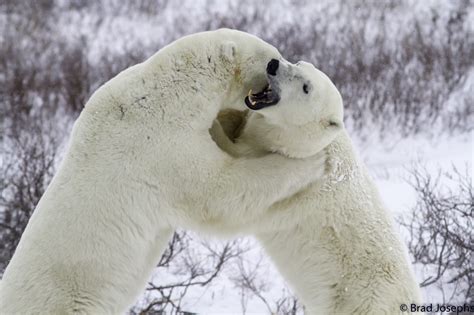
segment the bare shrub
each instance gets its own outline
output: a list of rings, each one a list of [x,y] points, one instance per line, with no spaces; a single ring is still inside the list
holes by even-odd
[[[466,166],[466,172],[462,173],[453,167],[452,172],[445,172],[439,171],[437,175],[433,176],[425,170],[419,169],[413,170],[411,183],[418,195],[418,201],[410,216],[400,220],[401,225],[409,231],[409,250],[416,264],[421,266],[426,276],[421,283],[421,287],[436,286],[443,294],[444,303],[472,303],[474,299],[474,236],[472,232],[474,228],[474,192],[472,184],[472,176]],[[443,183],[454,182],[455,187],[446,187]]]
[[[144,300],[138,302],[130,311],[131,314],[148,314],[151,312],[157,314],[163,313],[170,314],[177,314],[192,313],[186,311],[186,306],[183,305],[189,289],[196,287],[205,287],[209,285],[222,274],[223,270],[235,259],[239,259],[245,250],[238,240],[221,244],[217,244],[206,241],[202,241],[188,233],[182,231],[175,233],[160,261],[157,266],[156,274],[171,274],[174,276],[172,281],[164,281],[162,277],[158,277],[158,284],[153,281],[148,283]]]
[[[269,314],[288,315],[303,314],[303,308],[300,304],[297,299],[290,291],[287,287],[282,287],[280,293],[276,296],[269,292],[272,288],[273,284],[267,275],[269,265],[264,260],[262,254],[258,260],[248,260],[243,257],[239,257],[235,262],[234,267],[236,271],[231,279],[240,292],[241,301],[240,302],[243,313],[246,314],[248,302],[250,298],[257,298],[260,302],[264,304]]]
[[[48,124],[42,125],[34,123],[25,127],[22,132],[9,136],[1,151],[0,170],[0,275],[2,273],[11,258],[35,206],[43,194],[53,174],[57,145],[56,140],[51,136]]]

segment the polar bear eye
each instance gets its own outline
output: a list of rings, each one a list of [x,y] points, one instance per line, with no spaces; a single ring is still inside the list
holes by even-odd
[[[309,86],[306,84],[303,85],[303,90],[305,94],[308,94],[309,92]]]

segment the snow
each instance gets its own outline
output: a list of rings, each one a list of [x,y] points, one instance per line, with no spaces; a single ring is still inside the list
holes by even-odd
[[[122,53],[133,50],[134,45],[149,54],[180,36],[205,27],[206,17],[218,12],[223,19],[229,15],[227,3],[236,4],[235,8],[251,15],[255,6],[239,7],[239,2],[201,1],[186,0],[181,2],[170,2],[164,10],[159,10],[156,15],[131,16],[126,12],[100,10],[86,14],[70,12],[60,16],[55,35],[74,41],[82,37],[87,37],[89,59],[93,62],[99,62],[104,49]],[[431,135],[424,134],[405,138],[388,132],[384,139],[380,139],[374,126],[365,126],[370,133],[369,137],[361,139],[352,131],[354,145],[373,178],[387,207],[395,217],[407,214],[415,204],[417,195],[407,180],[410,176],[410,171],[416,166],[421,166],[434,175],[441,169],[447,171],[454,167],[460,170],[469,169],[473,174],[474,146],[474,133],[453,134],[436,128]],[[269,314],[267,306],[253,294],[242,297],[240,289],[236,287],[233,280],[238,272],[232,264],[209,286],[191,288],[186,296],[183,310],[205,314],[243,314],[243,304],[246,300],[246,314]],[[340,8],[331,1],[286,1],[265,1],[265,16],[260,17],[269,28],[260,29],[256,26],[246,31],[262,36],[274,33],[278,26],[298,19],[301,29],[308,32],[324,27],[335,34],[342,23],[357,24],[360,17],[354,4],[353,21],[326,21],[323,14],[333,15],[332,11],[339,12]],[[395,36],[412,31],[413,15],[430,17],[433,10],[444,20],[448,19],[456,2],[433,0],[426,1],[408,0],[409,5],[394,9],[399,11],[385,17],[383,24],[387,34]],[[260,292],[271,304],[288,293],[284,281],[255,239],[248,237],[242,240],[252,249],[244,254],[244,264],[248,269],[257,266],[258,275],[267,283]],[[471,98],[474,87],[474,67],[465,81],[446,103],[446,118],[456,115],[457,104],[460,98]],[[371,23],[366,35],[372,39],[379,32],[380,20],[369,17]],[[154,275],[155,283],[171,283],[175,276],[165,272],[158,272]],[[424,292],[428,302],[438,302],[441,297],[434,286]],[[474,30],[474,10],[467,10],[469,31]],[[70,126],[57,129],[69,131],[73,122],[58,118],[55,123]],[[0,11],[0,29],[5,28],[7,21]],[[192,25],[183,24],[187,15],[193,16]],[[312,25],[315,17],[320,17],[323,22]],[[67,141],[64,141],[59,151],[63,152]],[[422,279],[422,270],[417,270],[417,276]],[[196,244],[205,238],[196,236]],[[224,241],[209,240],[218,245]],[[211,26],[218,25],[219,21],[212,21]],[[456,183],[442,182],[448,186]],[[404,230],[399,229],[404,239]],[[441,31],[436,36],[444,36]],[[0,80],[5,78],[0,72]],[[371,57],[369,48],[367,58]],[[101,27],[95,27],[100,21]]]
[[[411,170],[418,165],[427,169],[432,174],[436,174],[440,168],[444,170],[452,169],[453,166],[460,170],[464,170],[467,166],[472,169],[472,159],[473,139],[472,134],[460,134],[448,137],[438,137],[435,139],[430,139],[422,137],[413,137],[399,140],[395,145],[384,145],[379,143],[377,147],[367,148],[371,145],[364,144],[364,150],[360,150],[362,158],[375,180],[379,189],[383,199],[390,210],[395,214],[403,213],[410,209],[413,205],[416,197],[413,190],[407,182]]]

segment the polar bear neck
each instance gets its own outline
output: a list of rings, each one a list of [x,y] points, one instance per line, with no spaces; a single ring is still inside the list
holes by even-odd
[[[278,143],[278,136],[285,132],[266,123],[263,116],[250,113],[242,123],[241,130],[237,135],[238,137],[235,141],[238,145],[238,152],[234,154],[237,156],[262,156],[270,152],[276,152],[287,156],[302,155],[310,155],[303,150],[304,146],[297,141],[309,141],[306,139],[296,139],[292,142],[284,141],[285,145]],[[363,164],[358,159],[357,155],[354,151],[350,138],[344,129],[332,142],[323,149],[327,154],[332,166],[331,170],[322,188],[325,191],[332,191],[340,182],[353,179],[356,175],[365,174]],[[286,146],[287,143],[295,145],[296,149]]]

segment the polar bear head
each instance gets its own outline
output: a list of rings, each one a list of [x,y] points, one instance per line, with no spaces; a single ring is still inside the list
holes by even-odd
[[[229,88],[225,97],[227,106],[235,109],[242,108],[242,100],[250,89],[257,91],[264,89],[267,84],[267,80],[265,69],[270,60],[274,59],[283,60],[278,50],[274,47],[256,36],[240,31],[228,29],[218,29],[220,30],[209,32],[213,38],[210,42],[210,50],[217,48],[217,52],[222,63],[219,67],[232,73],[233,83]]]
[[[292,64],[280,58],[271,60],[268,64],[266,69],[268,85],[258,92],[250,91],[245,99],[246,106],[250,109],[245,125],[239,132],[240,141],[251,143],[267,151],[276,152],[291,157],[301,158],[313,155],[321,150],[331,142],[343,128],[343,105],[341,95],[335,86],[327,76],[308,62],[300,62]]]

